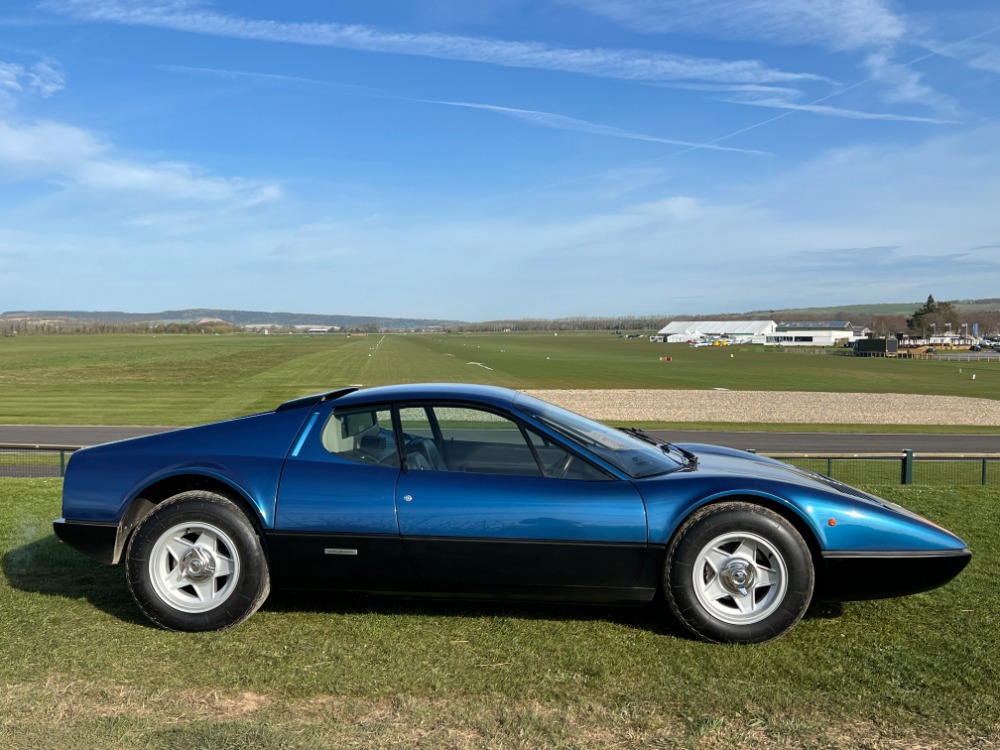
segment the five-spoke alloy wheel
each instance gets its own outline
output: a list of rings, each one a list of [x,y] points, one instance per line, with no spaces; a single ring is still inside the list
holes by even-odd
[[[130,589],[139,607],[154,622],[164,628],[189,631],[226,629],[240,623],[258,609],[270,591],[267,562],[255,530],[247,517],[233,501],[217,494],[201,491],[189,491],[173,497],[156,507],[143,521],[130,541],[127,558],[127,576]]]
[[[698,637],[721,642],[755,643],[776,639],[795,625],[809,607],[814,587],[814,568],[809,548],[794,526],[777,513],[760,506],[738,501],[707,506],[691,515],[679,530],[668,550],[664,576],[664,587],[670,607],[682,624]]]

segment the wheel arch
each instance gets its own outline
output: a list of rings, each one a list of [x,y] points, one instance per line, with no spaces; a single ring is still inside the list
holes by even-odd
[[[666,542],[665,549],[669,550],[675,542],[687,520],[700,511],[711,506],[729,503],[742,503],[760,506],[778,514],[793,526],[806,543],[812,558],[818,588],[823,567],[821,549],[817,535],[805,518],[796,511],[793,506],[777,497],[738,490],[737,492],[713,496],[689,508],[687,512],[677,518],[675,526]]]
[[[160,478],[137,491],[127,505],[120,521],[112,560],[112,564],[120,563],[131,536],[149,514],[159,505],[166,500],[185,491],[198,490],[216,493],[234,502],[249,520],[266,551],[264,528],[259,509],[249,496],[235,485],[220,478],[209,474],[185,472]]]

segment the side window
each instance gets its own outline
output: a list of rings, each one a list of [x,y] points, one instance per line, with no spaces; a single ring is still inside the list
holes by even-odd
[[[375,408],[333,411],[324,428],[321,437],[324,448],[330,453],[346,460],[398,468],[399,463],[395,437],[392,426],[391,411],[386,408]]]
[[[448,470],[440,451],[440,432],[435,435],[436,421],[432,422],[433,412],[429,407],[408,407],[399,409],[400,421],[408,470],[436,470],[441,471]]]
[[[608,481],[612,478],[585,460],[571,453],[558,444],[530,428],[526,428],[530,440],[543,467],[544,475],[551,478],[580,480],[585,481]]]
[[[445,406],[428,406],[400,409],[408,468],[412,470],[432,470],[518,476],[543,476],[534,455],[517,424],[509,419],[481,409]]]
[[[404,436],[411,437],[415,436],[430,439],[434,439],[434,434],[432,429],[430,420],[432,412],[428,408],[422,407],[407,407],[399,410],[400,420]]]

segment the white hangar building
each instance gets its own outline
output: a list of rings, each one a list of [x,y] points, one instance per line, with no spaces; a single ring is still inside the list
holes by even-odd
[[[769,345],[790,346],[835,346],[850,343],[864,335],[859,336],[849,321],[827,321],[825,322],[791,322],[778,324],[773,332],[769,333],[765,343]]]
[[[736,343],[765,344],[769,336],[774,336],[777,324],[773,321],[730,320],[732,321],[672,321],[658,332],[657,337],[662,337],[663,343],[684,343],[694,340],[725,337]]]
[[[760,344],[776,346],[834,346],[850,343],[860,338],[864,338],[868,331],[854,327],[848,321],[839,321],[778,323],[771,321],[735,320],[731,321],[673,321],[660,330],[652,340],[668,343],[683,343],[724,338],[732,344]]]

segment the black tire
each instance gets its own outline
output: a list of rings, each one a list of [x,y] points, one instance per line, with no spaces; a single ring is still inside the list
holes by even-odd
[[[663,578],[665,594],[672,612],[691,633],[704,640],[728,643],[761,643],[781,637],[798,622],[809,607],[815,584],[815,573],[811,553],[804,539],[789,521],[767,508],[744,502],[729,502],[705,507],[692,514],[682,525],[668,549]]]
[[[164,629],[187,631],[223,630],[236,626],[259,609],[270,591],[269,568],[259,537],[249,519],[233,501],[221,495],[205,491],[189,491],[174,496],[156,507],[142,522],[129,541],[126,564],[128,586],[137,605],[150,620]]]

